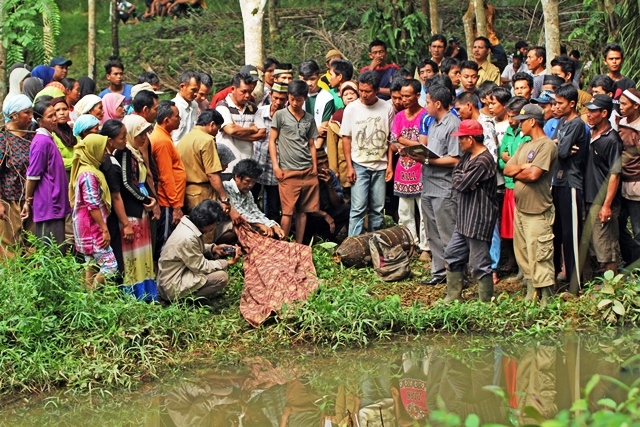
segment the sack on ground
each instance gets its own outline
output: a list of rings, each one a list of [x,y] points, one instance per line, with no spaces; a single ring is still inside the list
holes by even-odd
[[[378,235],[373,235],[369,241],[370,252],[374,270],[379,278],[387,282],[396,281],[404,279],[410,275],[410,258],[400,245],[391,246]]]

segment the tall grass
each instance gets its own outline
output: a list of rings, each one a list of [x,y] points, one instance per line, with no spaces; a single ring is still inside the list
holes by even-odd
[[[67,386],[88,390],[97,385],[121,386],[129,387],[143,378],[156,376],[158,369],[171,363],[177,351],[186,350],[198,343],[211,318],[205,310],[186,310],[180,306],[162,307],[156,304],[145,304],[123,295],[117,287],[106,286],[96,290],[89,290],[83,285],[84,269],[72,256],[62,256],[57,249],[34,242],[37,247],[32,255],[7,261],[0,265],[0,349],[0,394],[15,391],[43,391],[55,386]]]

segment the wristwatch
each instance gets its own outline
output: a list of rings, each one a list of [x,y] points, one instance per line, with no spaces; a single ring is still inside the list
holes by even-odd
[[[429,165],[429,158],[427,157],[424,162],[423,164],[425,165]]]
[[[227,199],[223,200],[219,200],[219,202],[223,204],[228,205],[230,204],[230,201]]]

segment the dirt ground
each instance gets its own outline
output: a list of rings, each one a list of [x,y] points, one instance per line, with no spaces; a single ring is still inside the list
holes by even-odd
[[[402,305],[409,306],[415,302],[419,302],[427,305],[431,305],[440,299],[444,297],[446,290],[446,284],[432,286],[420,285],[419,281],[427,279],[431,277],[430,270],[430,263],[424,263],[414,259],[411,265],[412,274],[410,278],[406,280],[398,282],[386,283],[381,281],[374,287],[376,294],[381,296],[394,295],[399,295],[402,301]],[[502,275],[499,282],[494,287],[494,294],[498,295],[504,292],[511,294],[522,293],[523,289],[522,281],[517,279],[517,273]],[[463,300],[468,300],[477,298],[478,294],[478,287],[476,281],[472,281],[469,287],[463,290]]]

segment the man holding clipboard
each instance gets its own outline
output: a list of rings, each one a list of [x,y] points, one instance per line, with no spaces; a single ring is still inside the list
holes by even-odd
[[[440,85],[433,85],[428,89],[426,105],[427,113],[422,121],[428,120],[430,115],[432,121],[427,128],[421,125],[419,143],[428,151],[421,153],[413,152],[410,156],[415,160],[423,163],[422,174],[422,182],[423,186],[421,200],[425,224],[432,254],[432,278],[419,283],[425,285],[438,285],[446,282],[446,272],[444,258],[444,251],[453,234],[456,220],[457,206],[457,199],[452,189],[452,171],[459,161],[459,144],[458,137],[451,135],[459,128],[460,120],[450,112],[452,96],[448,88]],[[420,146],[414,150],[421,150]]]

